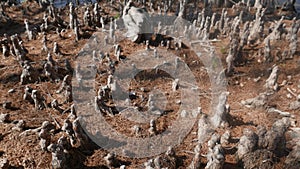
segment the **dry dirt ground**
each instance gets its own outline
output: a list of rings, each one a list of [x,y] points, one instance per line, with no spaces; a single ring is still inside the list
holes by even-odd
[[[279,84],[290,75],[292,76],[287,85],[280,88],[268,101],[268,105],[283,111],[289,111],[296,118],[296,126],[300,127],[298,123],[300,115],[300,110],[289,110],[289,103],[297,99],[287,99],[287,88],[294,89],[294,93],[300,94],[300,53],[298,44],[297,52],[293,59],[280,61],[275,59],[270,63],[261,63],[257,61],[261,58],[257,55],[259,49],[263,48],[262,43],[255,46],[247,46],[243,54],[244,62],[237,66],[233,75],[227,77],[228,84],[227,89],[230,93],[228,97],[228,102],[230,109],[229,127],[225,128],[232,133],[232,142],[225,148],[226,156],[224,168],[228,169],[239,168],[235,156],[236,146],[244,128],[250,128],[255,130],[257,125],[264,125],[268,127],[283,116],[273,113],[267,113],[265,109],[249,109],[242,105],[239,101],[254,97],[264,90],[263,86],[270,73],[272,65],[278,64],[280,72],[278,82]],[[0,67],[0,104],[11,101],[13,109],[6,109],[0,106],[0,113],[7,113],[11,116],[9,123],[0,123],[0,156],[8,159],[12,168],[51,168],[51,153],[41,151],[39,144],[38,134],[20,135],[21,131],[13,131],[12,128],[17,120],[24,120],[26,124],[25,129],[32,129],[41,126],[42,122],[46,120],[53,122],[54,118],[61,126],[68,113],[62,114],[50,108],[42,110],[35,110],[33,105],[23,99],[25,85],[20,85],[20,77],[22,70],[16,59],[11,55],[6,58],[1,58]],[[11,21],[0,24],[0,39],[5,32],[9,35],[17,33],[22,37],[25,46],[29,53],[25,56],[33,62],[33,65],[42,75],[43,71],[40,63],[46,60],[46,53],[40,53],[42,36],[38,35],[36,40],[28,41],[25,34],[24,19],[28,19],[31,25],[40,24],[43,13],[37,4],[27,2],[22,6],[5,7],[4,9]],[[89,37],[95,30],[88,28],[83,28],[86,38],[82,38],[76,43],[74,35],[69,29],[62,33],[64,38],[60,38],[54,31],[47,32],[47,45],[51,50],[54,41],[58,42],[63,55],[59,57],[52,55],[61,67],[65,59],[69,59],[73,67],[77,55],[86,43]],[[135,90],[141,87],[153,88],[153,86],[169,93],[167,109],[172,111],[160,117],[157,122],[158,131],[162,131],[171,124],[178,109],[178,105],[174,103],[174,98],[178,98],[178,93],[171,91],[171,79],[158,77],[139,78],[131,83],[131,90]],[[195,55],[191,54],[186,58],[182,57],[184,53],[191,53],[188,48],[177,51],[172,47],[169,51],[174,53],[187,63],[196,78],[203,95],[200,102],[203,112],[209,114],[210,112],[211,94],[208,74],[204,71],[202,62],[192,62],[197,59]],[[91,143],[93,148],[87,151],[80,147],[74,147],[71,151],[70,168],[107,168],[103,158],[108,152]],[[178,168],[185,168],[191,163],[193,156],[193,150],[196,144],[197,122],[182,143],[173,148],[180,160]],[[60,82],[52,82],[44,78],[37,84],[29,84],[28,86],[39,90],[46,99],[47,104],[51,102],[53,98],[57,99],[62,109],[68,109],[72,103],[64,103],[63,97],[55,92],[60,88]],[[119,115],[113,117],[105,115],[106,120],[118,131],[130,137],[135,137],[130,130],[134,123],[125,119]],[[226,67],[225,59],[229,48],[229,37],[218,37],[222,41],[212,42],[216,50],[216,55],[220,56],[224,67]],[[126,40],[120,43],[124,57],[128,56],[136,50],[145,48],[145,43],[136,44]],[[143,168],[143,164],[150,158],[134,159],[117,156],[118,161],[130,168]],[[102,11],[110,16],[116,16],[117,12],[114,6],[101,4]],[[287,44],[284,40],[271,45],[272,51],[284,49]],[[107,75],[95,78],[99,84],[106,84]],[[276,168],[282,168],[285,157],[281,157],[276,164]],[[52,136],[52,143],[56,141],[62,134],[58,132]],[[149,124],[141,124],[142,132],[149,128]],[[66,7],[63,17],[67,20],[68,9]],[[203,145],[202,154],[207,154],[207,148]],[[262,77],[257,83],[252,80],[260,76]],[[146,105],[139,100],[135,100],[136,104]],[[225,129],[217,129],[218,133],[222,134]],[[288,27],[292,21],[284,20]],[[204,169],[206,160],[203,156],[202,160]],[[25,13],[21,10],[25,5],[27,9]],[[82,8],[77,16],[82,17]],[[11,88],[15,92],[8,93]],[[145,133],[142,137],[149,137]],[[150,70],[144,73],[151,74]],[[271,18],[276,16],[266,16]]]

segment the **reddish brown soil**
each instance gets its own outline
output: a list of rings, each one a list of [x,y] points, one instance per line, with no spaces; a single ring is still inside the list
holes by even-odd
[[[292,60],[278,61],[276,60],[271,63],[260,63],[256,61],[260,58],[256,56],[257,51],[264,46],[262,44],[252,47],[246,46],[244,53],[245,63],[237,66],[233,75],[227,78],[228,82],[227,89],[230,93],[228,99],[231,109],[229,123],[230,127],[226,128],[230,130],[234,141],[225,148],[226,155],[225,168],[230,169],[239,168],[235,156],[236,146],[244,128],[251,128],[255,130],[257,125],[263,125],[270,127],[274,121],[281,118],[281,115],[269,114],[263,109],[249,109],[241,105],[240,101],[257,96],[260,92],[264,91],[263,86],[270,72],[270,68],[275,64],[279,65],[280,73],[278,81],[280,83],[284,80],[286,80],[288,75],[292,75],[292,78],[288,85],[284,86],[268,100],[268,106],[274,106],[280,110],[290,112],[299,121],[300,111],[290,111],[288,108],[291,101],[286,98],[287,88],[296,89],[295,93],[300,94],[300,90],[297,86],[300,78],[299,45],[297,55]],[[45,120],[52,121],[54,117],[61,126],[67,115],[62,115],[58,112],[50,108],[39,111],[35,110],[33,105],[22,99],[24,92],[25,85],[20,84],[20,75],[22,70],[15,58],[12,55],[7,58],[1,59],[0,68],[0,104],[10,100],[15,110],[8,110],[0,107],[0,113],[6,113],[10,114],[10,121],[25,119],[27,129],[39,127]],[[30,134],[26,136],[20,136],[20,132],[10,130],[15,125],[11,123],[0,123],[0,157],[8,158],[10,165],[16,168],[23,166],[26,168],[51,168],[51,153],[41,151],[38,144],[39,140],[37,134]],[[40,73],[42,73],[40,62],[46,59],[46,54],[40,53],[42,36],[38,35],[36,40],[28,41],[25,36],[23,22],[25,18],[29,20],[30,24],[36,24],[40,22],[43,14],[35,3],[26,4],[30,10],[24,16],[21,12],[21,7],[13,7],[5,8],[5,11],[14,22],[0,27],[0,38],[5,33],[11,35],[15,33],[19,33],[24,41],[25,46],[29,52],[26,57],[35,62],[33,66],[40,69]],[[63,56],[54,58],[59,64],[63,65],[64,59],[68,58],[72,65],[77,55],[89,38],[81,39],[75,43],[73,33],[67,29],[63,34],[64,39],[59,38],[56,33],[50,31],[47,35],[48,43],[48,47],[51,48],[54,41],[58,42],[62,50]],[[204,113],[210,114],[210,107],[211,97],[208,73],[199,68],[204,65],[200,62],[193,62],[196,57],[192,55],[187,58],[183,58],[183,53],[189,53],[190,49],[185,49],[179,52],[172,49],[170,51],[178,55],[187,63],[194,74],[201,90],[205,97],[201,98],[200,103]],[[72,168],[105,168],[105,162],[103,158],[107,153],[104,149],[98,148],[89,153],[87,153],[79,147],[71,150],[72,157],[71,164]],[[193,150],[196,144],[197,132],[197,122],[191,131],[180,145],[174,147],[177,155],[180,160],[179,168],[185,168],[191,163],[193,156]],[[55,93],[61,84],[47,81],[43,81],[37,84],[29,84],[28,86],[39,90],[49,104],[55,97],[63,109],[68,109],[71,103],[63,103],[63,97],[59,94]],[[140,88],[142,86],[150,88],[154,86],[170,93],[167,100],[173,100],[178,97],[178,93],[171,93],[171,79],[157,78],[150,82],[142,79],[131,84],[132,90]],[[134,138],[131,128],[135,123],[129,121],[116,114],[115,118],[105,115],[106,120],[120,132]],[[167,127],[172,124],[172,120],[176,114],[178,107],[174,102],[170,102],[166,108],[174,111],[159,118],[157,123],[159,131],[162,131]],[[228,38],[221,38],[221,41],[215,42],[216,53],[222,60],[225,68],[225,60],[228,48]],[[118,160],[130,168],[143,168],[143,164],[150,158],[138,159],[134,159],[118,156]],[[129,41],[124,41],[120,44],[123,50],[123,55],[128,56],[138,49],[146,48],[144,44],[135,44]],[[280,41],[272,44],[274,49],[282,50],[287,46],[287,42]],[[116,15],[116,10],[107,4],[104,9],[111,17]],[[97,82],[102,83],[106,83],[107,76],[102,76],[97,78]],[[61,136],[61,132],[51,137],[54,143]],[[140,126],[144,132],[149,128],[149,124],[144,124]],[[276,164],[276,168],[282,168],[283,158]],[[259,82],[254,82],[253,79],[259,76],[263,76]],[[207,150],[206,145],[203,145],[202,154],[206,154]],[[87,29],[86,35],[91,35],[94,31]],[[225,129],[218,129],[217,132],[222,134]],[[205,165],[206,160],[203,156],[203,169]],[[14,93],[7,93],[11,89],[15,89]],[[288,28],[291,21],[285,21]],[[149,137],[146,133],[140,137]],[[67,19],[67,11],[64,16]]]

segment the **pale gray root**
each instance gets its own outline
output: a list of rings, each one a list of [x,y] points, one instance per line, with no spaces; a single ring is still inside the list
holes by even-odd
[[[220,140],[221,145],[223,146],[228,144],[230,139],[231,135],[229,130],[226,130],[221,137]]]
[[[108,153],[104,158],[105,161],[107,166],[110,168],[113,168],[116,164],[117,162],[116,157],[114,153]]]
[[[300,101],[293,101],[295,102],[291,102],[289,106],[289,109],[292,110],[296,110],[300,109]]]
[[[24,120],[19,120],[12,129],[13,130],[18,131],[22,131],[24,129],[25,125],[26,124]]]
[[[207,156],[207,161],[208,161],[206,165],[205,169],[222,169],[225,161],[225,156],[224,151],[222,147],[218,142],[216,145],[211,148],[209,148]]]
[[[202,144],[203,143],[208,139],[210,135],[213,131],[212,127],[210,123],[209,119],[208,119],[206,114],[202,114],[198,122],[198,131],[197,135],[198,139],[198,142]]]
[[[38,77],[39,78],[38,72],[34,69],[28,61],[25,61],[22,66],[22,74],[20,76],[20,82],[22,85],[32,83],[38,82],[39,81]]]
[[[287,32],[286,31],[284,27],[284,22],[283,24],[284,16],[282,16],[280,20],[276,22],[275,27],[274,25],[273,31],[265,38],[268,39],[272,42],[273,41],[280,40],[283,33]]]
[[[243,159],[244,155],[248,154],[248,153],[252,152],[256,149],[258,140],[258,138],[257,134],[250,129],[245,128],[243,132],[243,136],[241,137],[237,147],[237,156],[239,160]]]
[[[223,127],[228,123],[227,120],[229,113],[229,105],[227,105],[227,97],[229,93],[227,92],[222,92],[219,97],[218,100],[218,102],[215,109],[213,110],[215,111],[213,116],[210,119],[211,123],[215,129],[221,126]]]
[[[157,134],[156,123],[154,119],[151,119],[150,123],[150,127],[148,131],[149,131],[150,135],[152,136]]]
[[[248,37],[248,43],[251,44],[255,44],[263,35],[264,26],[264,22],[263,17],[265,13],[265,10],[261,9],[263,8],[258,8],[256,13],[256,17],[254,21],[250,24],[252,25],[251,28],[250,33]]]
[[[290,119],[286,117],[276,121],[272,126],[270,130],[268,131],[263,135],[259,138],[260,147],[266,149],[272,152],[278,156],[282,156],[286,150],[286,143],[285,134],[287,130],[290,125]]]
[[[260,149],[262,150],[257,150],[253,152],[251,152],[245,155],[242,160],[243,164],[243,168],[246,169],[251,169],[255,168],[264,169],[269,169],[274,168],[274,164],[276,159],[275,160],[275,156],[271,151],[264,149]]]
[[[197,144],[194,149],[194,154],[195,154],[191,163],[188,168],[191,169],[196,169],[200,168],[201,162],[201,144]]]
[[[63,131],[68,135],[71,145],[74,146],[76,143],[75,133],[73,129],[73,126],[70,120],[68,119],[67,118],[64,122],[64,123],[61,129]]]
[[[284,168],[295,169],[296,169],[300,168],[300,162],[299,164],[300,158],[300,145],[298,144],[294,146],[292,150],[286,158]],[[299,143],[299,140],[298,141]]]
[[[39,143],[40,146],[43,151],[47,151],[47,147],[49,146],[51,141],[51,137],[50,133],[46,130],[45,129],[41,129],[41,131],[39,133],[40,142]]]
[[[37,110],[42,110],[46,108],[46,104],[45,100],[46,101],[44,97],[40,94],[40,92],[36,90],[32,90],[31,98],[33,99],[36,111]]]
[[[272,71],[268,79],[266,80],[265,87],[268,90],[274,91],[278,90],[278,85],[277,81],[279,74],[279,70],[278,66],[275,65],[272,69]]]
[[[3,169],[9,169],[10,167],[10,166],[9,162],[7,158],[0,158],[0,168]]]
[[[51,144],[47,147],[48,151],[50,151],[52,155],[52,159],[51,164],[53,169],[66,169],[67,167],[67,163],[66,165],[67,160],[66,155],[64,152],[64,147],[62,145],[56,144]]]
[[[139,42],[142,34],[149,34],[153,33],[152,26],[150,22],[149,15],[145,8],[140,8],[134,7],[132,2],[130,0],[125,7],[124,7],[122,19],[123,19],[125,26],[127,29],[126,37],[128,37],[131,41],[135,42]]]
[[[9,121],[9,119],[10,115],[8,114],[0,114],[0,123],[4,123]]]
[[[259,95],[253,98],[248,99],[240,101],[242,102],[240,103],[247,107],[250,108],[260,108],[265,106],[267,101],[267,94],[265,93],[260,93]]]

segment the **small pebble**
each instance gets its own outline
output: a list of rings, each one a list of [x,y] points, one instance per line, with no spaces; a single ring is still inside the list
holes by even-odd
[[[289,99],[292,99],[292,95],[289,93],[285,96]]]
[[[23,120],[19,120],[16,124],[12,129],[18,131],[22,131],[24,129],[25,125],[25,121]]]
[[[261,78],[260,76],[258,77],[253,79],[254,82],[259,82]]]

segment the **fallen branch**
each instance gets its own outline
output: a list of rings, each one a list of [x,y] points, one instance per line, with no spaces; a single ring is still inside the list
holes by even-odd
[[[297,95],[289,88],[287,88],[287,91],[291,94],[297,98]]]

